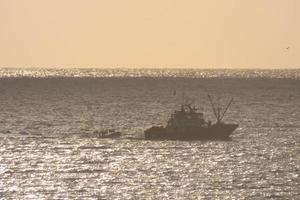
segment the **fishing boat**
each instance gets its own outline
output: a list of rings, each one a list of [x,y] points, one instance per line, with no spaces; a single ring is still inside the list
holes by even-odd
[[[233,101],[233,99],[230,100],[225,109],[215,105],[210,95],[208,94],[209,99],[212,107],[213,112],[216,118],[216,122],[206,121],[203,113],[199,112],[197,108],[191,103],[182,103],[179,110],[175,110],[168,121],[166,126],[153,126],[148,129],[144,131],[145,139],[150,140],[225,140],[230,139],[230,136],[238,126],[238,124],[232,123],[224,123],[222,120]]]

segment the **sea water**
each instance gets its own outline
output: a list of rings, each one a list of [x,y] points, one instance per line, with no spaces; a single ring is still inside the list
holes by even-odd
[[[235,70],[129,69],[0,69],[0,199],[298,199],[300,194],[300,70]],[[172,112],[179,107],[183,95],[198,106],[200,112],[204,112],[206,119],[215,120],[207,94],[213,97],[215,103],[225,106],[234,97],[233,103],[226,114],[224,122],[239,123],[239,128],[233,133],[231,141],[143,141],[143,131],[153,125],[164,125]],[[121,139],[99,139],[94,132],[109,128],[116,129],[122,133]]]

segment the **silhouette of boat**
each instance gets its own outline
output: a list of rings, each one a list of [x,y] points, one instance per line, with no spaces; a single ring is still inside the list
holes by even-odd
[[[182,103],[180,110],[175,110],[165,127],[161,126],[154,126],[144,131],[145,139],[152,140],[226,140],[231,138],[229,137],[238,126],[238,124],[228,124],[221,122],[224,117],[233,100],[232,98],[224,110],[219,106],[215,106],[210,95],[208,94],[209,99],[215,116],[217,120],[213,125],[210,121],[205,121],[203,113],[197,111],[196,107],[189,103]]]
[[[98,137],[101,138],[119,138],[121,135],[121,133],[117,131],[116,131],[113,129],[106,129],[108,130],[103,130],[98,133]]]

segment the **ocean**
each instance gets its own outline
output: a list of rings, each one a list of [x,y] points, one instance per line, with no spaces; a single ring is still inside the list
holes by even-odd
[[[300,69],[272,70],[244,70],[154,69],[17,69],[1,68],[0,76],[0,199],[300,199]],[[171,114],[180,105],[182,93],[191,99],[205,115],[206,119],[215,120],[207,94],[208,93],[221,105],[226,106],[230,99],[234,100],[223,121],[238,123],[239,127],[233,134],[230,141],[151,141],[143,140],[143,131],[154,125],[164,125]],[[115,129],[123,133],[120,139],[103,139],[96,137],[95,132],[106,129]]]

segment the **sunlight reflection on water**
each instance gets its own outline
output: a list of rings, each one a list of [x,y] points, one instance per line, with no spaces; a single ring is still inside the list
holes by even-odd
[[[110,77],[175,77],[198,78],[264,78],[300,78],[300,69],[159,69],[133,69],[127,68],[111,69],[107,68],[101,69],[94,68],[80,69],[73,68],[69,69],[57,69],[53,68],[48,69],[42,68],[0,68],[0,77],[43,77]]]
[[[300,98],[299,79],[278,79],[281,75],[276,78],[246,79],[227,78],[223,79],[195,78],[96,78],[59,78],[54,74],[54,78],[0,78],[0,103],[1,107],[0,120],[0,199],[214,199],[295,199],[299,196],[300,170],[299,150],[300,142]],[[209,103],[206,99],[206,87],[215,95],[227,99],[233,96],[235,100],[226,117],[226,121],[239,123],[239,127],[233,136],[232,141],[197,142],[163,141],[151,142],[137,139],[143,137],[143,130],[154,124],[164,124],[172,111],[176,108],[178,103],[172,94],[174,89],[183,89],[194,98],[207,118],[213,119]],[[121,131],[122,135],[121,139],[112,140],[95,138],[94,131],[113,127]],[[28,76],[37,77],[31,71]],[[127,137],[136,138],[131,140]],[[65,73],[76,73],[71,71]]]
[[[24,198],[52,199],[69,198],[75,199],[90,198],[122,199],[139,198],[181,198],[188,197],[193,199],[198,198],[236,198],[251,197],[256,199],[270,197],[276,195],[287,198],[294,198],[298,193],[296,186],[299,179],[299,163],[296,153],[281,145],[282,141],[272,142],[268,136],[258,139],[252,135],[245,139],[237,136],[230,142],[191,142],[169,141],[155,142],[123,139],[115,140],[77,137],[75,136],[49,139],[26,137],[3,137],[1,141],[1,176],[0,183],[2,187],[0,191],[7,199]],[[294,146],[296,141],[289,140],[287,146]],[[269,147],[261,149],[265,144]]]

